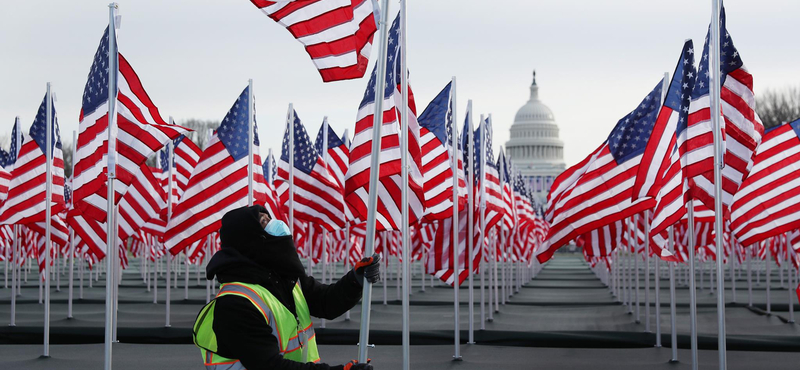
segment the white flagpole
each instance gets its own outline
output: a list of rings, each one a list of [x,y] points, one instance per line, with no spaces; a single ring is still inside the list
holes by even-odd
[[[453,276],[454,280],[454,352],[453,359],[456,361],[461,361],[462,357],[460,353],[460,301],[459,296],[460,282],[459,239],[458,182],[458,157],[460,154],[458,150],[458,134],[456,77],[454,75],[451,80],[451,112],[452,118],[451,127],[451,165],[453,177],[453,194],[452,198],[453,206],[451,243],[452,253],[452,263],[454,272]],[[425,283],[423,270],[423,279],[422,283],[423,291]],[[470,255],[465,257],[469,259]]]
[[[289,180],[289,227],[293,236],[294,236],[294,158],[294,123],[295,119],[293,105],[291,102],[288,107],[287,120],[287,126],[289,137]]]
[[[173,161],[174,143],[170,140],[165,147],[167,151],[168,175],[167,211],[167,224],[171,220],[172,212],[173,175]],[[165,324],[167,328],[171,327],[170,321],[171,297],[170,276],[171,278],[171,265],[170,258],[171,252],[167,250],[165,255],[167,259],[166,299],[165,304],[166,315]],[[169,116],[169,120],[170,124],[174,124],[173,117]],[[176,279],[177,275],[178,271],[176,271]]]
[[[188,300],[189,298],[189,287],[188,289],[190,271],[189,258],[188,253],[184,252],[184,261],[185,269],[184,280],[185,286],[184,285],[185,298],[183,299]]]
[[[794,287],[794,277],[796,274],[791,263],[790,264],[788,260],[790,257],[790,249],[793,247],[789,244],[788,235],[789,234],[785,233],[783,235],[786,239],[786,254],[787,258],[788,270],[788,287],[789,299],[788,303],[789,309],[789,320],[786,322],[791,324],[795,323],[794,312],[794,301],[796,297],[796,290],[792,287]]]
[[[690,335],[692,363],[692,369],[697,370],[699,365],[698,360],[697,318],[696,297],[695,264],[695,249],[696,241],[694,213],[694,201],[690,199],[686,205],[688,214],[688,230],[689,242],[688,246],[689,264],[689,283],[690,305]]]
[[[472,102],[470,98],[467,108],[469,154],[468,155],[468,177],[467,181],[468,193],[468,235],[467,239],[468,247],[468,276],[469,298],[468,308],[469,321],[468,344],[475,344],[474,337],[474,295],[473,284],[474,262],[473,258],[474,238],[474,212],[475,208],[474,203],[474,131],[472,121]]]
[[[645,315],[646,319],[645,328],[645,332],[650,333],[651,331],[650,299],[650,279],[651,275],[650,270],[650,244],[649,246],[650,239],[649,235],[650,229],[649,210],[645,210],[644,215],[644,220],[643,220],[645,228],[644,237],[645,271]]]
[[[766,289],[766,312],[771,315],[771,263],[770,258],[771,252],[768,246],[764,247],[768,249],[765,252],[765,260],[766,273],[765,277]],[[717,259],[719,259],[719,249],[717,255]]]
[[[255,111],[254,102],[253,79],[249,79],[248,86],[248,145],[247,143],[248,151],[248,162],[247,166],[248,176],[248,206],[252,206],[254,201],[253,194],[253,177],[254,169],[253,162],[254,128],[254,117]]]
[[[487,146],[485,141],[487,125],[484,124],[484,115],[482,114],[480,118],[479,126],[480,130],[480,144],[482,147],[480,153],[479,165],[480,167],[480,183],[479,214],[481,235],[479,245],[480,251],[482,252],[485,244],[486,236],[486,226],[485,211],[486,207],[485,182],[486,178],[485,173],[486,156]],[[484,274],[483,261],[483,256],[481,252],[481,258],[479,261],[479,265],[481,281],[481,295],[480,312],[481,322],[480,329],[485,330],[485,320],[486,322],[485,311]]]
[[[381,8],[380,33],[380,46],[377,64],[375,92],[375,107],[372,131],[371,166],[369,188],[368,209],[368,219],[366,225],[365,245],[364,256],[369,257],[374,253],[374,243],[376,228],[377,198],[377,187],[379,179],[381,129],[383,118],[383,110],[382,105],[384,97],[386,66],[386,60],[388,52],[388,47],[387,43],[389,26],[388,22],[389,0],[383,0]],[[372,284],[365,280],[363,285],[361,319],[360,323],[359,350],[358,361],[363,363],[367,362],[370,318]]]
[[[46,107],[46,122],[45,126],[46,132],[45,150],[46,164],[46,172],[45,227],[45,261],[44,274],[45,278],[44,327],[44,342],[43,357],[49,358],[50,324],[50,280],[51,224],[52,210],[51,206],[52,192],[52,150],[51,145],[53,141],[52,133],[53,127],[53,113],[51,87],[51,83],[47,82]]]
[[[322,144],[322,153],[319,153],[322,155],[324,167],[326,174],[328,171],[328,139],[329,141],[328,132],[328,117],[324,115],[323,122],[323,126],[322,133],[323,137]],[[322,283],[325,283],[326,273],[326,268],[328,256],[327,253],[327,229],[323,228],[322,235]],[[323,317],[321,320],[321,328],[326,328],[326,321]]]
[[[114,273],[114,253],[116,238],[116,231],[114,225],[114,180],[116,172],[116,137],[115,132],[117,128],[116,124],[117,74],[118,68],[117,59],[118,55],[116,41],[116,15],[118,4],[110,2],[109,7],[108,45],[109,43],[108,58],[108,132],[107,171],[108,175],[107,190],[107,224],[106,263],[107,267],[106,276],[105,332],[104,349],[104,370],[112,370],[112,361],[113,319],[115,306],[114,301],[113,287],[115,280]]]
[[[74,230],[70,227],[70,235],[69,266],[68,305],[68,313],[67,318],[72,320],[73,316],[72,314],[73,294],[73,279],[74,259],[75,249],[74,234]],[[77,131],[73,131],[73,136],[72,147],[73,159],[77,151]],[[72,162],[72,173],[74,178],[75,159]]]
[[[640,324],[640,301],[639,292],[640,288],[639,273],[639,257],[637,249],[638,249],[638,238],[637,234],[638,228],[638,215],[633,215],[631,218],[632,226],[631,231],[633,235],[632,245],[633,247],[633,254],[635,274],[635,322]]]
[[[720,61],[720,16],[721,4],[720,0],[712,0],[712,17],[710,37],[711,47],[709,51],[710,57],[710,64],[709,68],[711,72],[710,89],[710,106],[714,143],[714,164],[715,214],[715,243],[717,247],[716,271],[717,283],[718,340],[719,370],[727,369],[726,352],[725,302],[723,259],[724,252],[723,235],[724,230],[723,217],[722,191],[721,187],[722,177],[721,172],[724,165],[720,113],[720,90],[721,86]]]
[[[654,283],[655,297],[654,301],[655,305],[655,317],[656,339],[656,343],[655,347],[660,348],[662,347],[661,330],[661,326],[660,324],[661,320],[660,297],[660,282],[661,278],[660,257],[654,258]],[[648,227],[647,234],[649,237],[650,229],[650,223],[648,222]]]
[[[756,245],[751,245],[747,250],[746,254],[747,262],[747,272],[748,294],[748,307],[753,307],[752,292],[752,263],[753,251]]]
[[[21,279],[21,272],[17,274],[19,267],[19,260],[20,250],[18,238],[18,225],[12,225],[13,233],[13,248],[12,279],[11,304],[10,320],[9,327],[15,327],[16,301],[18,290],[18,284]]]
[[[401,179],[402,183],[401,190],[401,230],[402,278],[402,338],[403,370],[410,370],[410,318],[409,295],[410,261],[409,244],[409,218],[408,191],[409,183],[408,138],[409,134],[408,121],[408,74],[407,61],[406,0],[400,0],[400,32],[401,96],[401,157]]]
[[[671,263],[668,263],[669,270],[670,290],[670,314],[671,336],[670,346],[671,346],[671,357],[670,362],[678,362],[676,322],[676,309],[675,286],[675,262]],[[675,249],[674,238],[674,231],[671,225],[668,230],[669,246],[670,251],[675,254],[680,253]]]

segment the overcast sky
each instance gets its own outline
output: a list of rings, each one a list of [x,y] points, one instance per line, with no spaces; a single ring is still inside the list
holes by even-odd
[[[574,1],[454,0],[412,0],[408,2],[408,56],[410,75],[419,113],[453,76],[457,76],[458,120],[463,120],[467,99],[473,99],[474,114],[493,113],[496,147],[504,144],[517,109],[527,101],[532,70],[536,68],[541,100],[551,107],[561,130],[567,166],[579,161],[604,140],[617,121],[635,107],[664,73],[673,71],[685,39],[692,38],[700,50],[710,19],[710,0],[641,1],[637,0]],[[140,0],[120,2],[121,26],[118,47],[138,73],[146,89],[164,117],[173,116],[178,122],[190,118],[221,120],[250,79],[254,78],[261,147],[279,149],[287,106],[291,101],[313,137],[326,114],[339,135],[347,127],[352,134],[357,109],[368,79],[323,84],[304,48],[284,29],[261,13],[247,0]],[[58,99],[56,104],[64,142],[71,142],[72,130],[77,130],[82,92],[95,50],[108,20],[108,0],[40,2],[8,1],[3,4],[4,20],[0,24],[0,133],[9,134],[15,116],[20,116],[27,131],[50,80]],[[800,0],[727,0],[726,4],[728,29],[748,69],[753,72],[756,94],[765,89],[800,85],[800,43],[796,24],[800,9]],[[390,14],[393,19],[400,5],[392,0]],[[379,51],[374,47],[369,70]]]

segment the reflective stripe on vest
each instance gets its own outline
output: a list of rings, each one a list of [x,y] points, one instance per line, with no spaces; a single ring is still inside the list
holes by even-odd
[[[224,295],[237,295],[247,299],[264,315],[265,319],[272,329],[272,333],[278,341],[280,353],[285,359],[301,362],[320,362],[313,326],[310,318],[308,306],[299,283],[295,284],[292,293],[297,313],[296,317],[264,287],[255,284],[237,283],[227,283],[222,286],[217,298]],[[244,370],[244,366],[236,359],[229,359],[214,353],[216,349],[216,340],[213,331],[213,301],[205,306],[198,318],[193,330],[195,343],[200,349],[207,370]],[[202,332],[208,333],[209,329],[211,337],[202,337],[197,333]],[[208,315],[203,314],[207,306],[212,313]]]
[[[264,316],[268,324],[272,329],[272,334],[278,342],[281,355],[285,354],[287,349],[283,347],[281,338],[273,312],[259,294],[252,289],[244,285],[237,283],[228,283],[223,285],[216,297],[219,297],[225,295],[238,295],[246,298],[258,308]]]

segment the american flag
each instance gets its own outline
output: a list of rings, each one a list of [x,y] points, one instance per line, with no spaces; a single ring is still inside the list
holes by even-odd
[[[173,192],[172,199],[173,205],[177,203],[187,188],[189,179],[202,154],[202,150],[190,139],[184,135],[180,135],[177,139],[173,140],[172,146],[173,154]],[[159,152],[161,169],[165,181],[169,168],[168,153],[165,148]]]
[[[137,231],[147,223],[150,219],[159,217],[161,210],[167,206],[167,195],[150,167],[145,164],[141,166],[136,177],[129,187],[119,204],[118,209],[118,237],[122,240],[127,240],[128,237],[136,235]]]
[[[355,133],[351,147],[349,168],[346,182],[345,199],[352,208],[356,217],[363,220],[367,219],[368,188],[371,170],[379,170],[377,218],[377,230],[396,230],[400,229],[401,209],[401,189],[404,185],[401,180],[400,125],[400,116],[403,111],[400,87],[401,81],[400,44],[400,17],[398,14],[389,30],[386,75],[380,77],[385,79],[385,95],[383,103],[383,124],[381,128],[381,152],[379,168],[371,169],[373,115],[375,110],[375,92],[377,68],[374,69],[358,111]],[[409,224],[413,224],[422,217],[424,209],[424,193],[422,188],[421,153],[419,142],[419,126],[416,119],[416,111],[412,92],[409,85],[408,94],[408,156],[409,172],[408,191]]]
[[[116,74],[117,90],[116,104],[117,116],[117,131],[113,133],[117,141],[116,147],[118,156],[114,183],[115,203],[119,202],[142,164],[169,140],[176,138],[187,131],[184,127],[168,124],[164,120],[144,89],[139,78],[126,59],[118,52],[117,66],[108,66],[109,38],[109,31],[107,27],[92,62],[83,95],[74,172],[74,203],[86,216],[98,220],[106,220],[107,198],[108,104],[108,83],[110,74]]]
[[[328,171],[332,173],[343,194],[345,183],[345,178],[347,173],[347,169],[349,165],[349,146],[345,144],[344,140],[337,135],[332,127],[327,122],[323,122],[317,135],[314,146],[316,150],[326,161]],[[323,148],[324,131],[327,126],[327,144]],[[323,156],[325,151],[327,151],[327,156]]]
[[[426,273],[433,275],[449,285],[453,286],[457,274],[459,286],[469,276],[467,264],[468,250],[467,246],[468,236],[468,211],[463,211],[459,213],[458,252],[458,263],[456,268],[453,262],[453,229],[452,218],[448,218],[434,221],[435,232],[431,243],[432,247],[428,251],[426,262]],[[475,235],[473,241],[475,247],[472,252],[473,270],[477,272],[479,268],[479,263],[482,257],[482,248],[478,247],[480,239],[480,229],[478,220],[474,220]]]
[[[729,218],[729,207],[733,200],[733,196],[752,167],[754,154],[764,132],[763,126],[755,111],[755,101],[752,76],[745,68],[741,58],[726,28],[724,7],[720,15],[721,112],[724,119],[722,134],[725,166],[722,170],[722,191],[723,217]],[[686,198],[698,199],[710,208],[714,209],[714,153],[713,130],[711,122],[710,97],[709,45],[710,27],[704,48],[690,103],[688,124],[678,124],[679,142],[684,178],[688,179],[688,188]]]
[[[423,188],[425,196],[425,212],[422,221],[427,221],[451,217],[453,212],[453,180],[454,170],[452,166],[453,151],[452,143],[454,124],[453,119],[452,82],[450,82],[429,104],[420,116],[418,120],[420,127],[420,140],[422,159]],[[459,209],[463,208],[467,200],[467,192],[464,174],[460,140],[456,153],[457,165],[455,172],[457,176]]]
[[[576,245],[584,250],[585,256],[592,257],[604,257],[608,256],[619,246],[623,244],[624,239],[626,239],[625,230],[622,219],[614,222],[576,237]]]
[[[501,221],[505,207],[502,197],[499,175],[494,158],[492,140],[493,133],[491,119],[491,114],[479,125],[473,136],[475,147],[474,170],[475,176],[474,197],[477,207],[485,207],[484,211],[486,223],[486,230],[489,230]],[[481,184],[484,183],[484,192],[485,199],[481,199]]]
[[[202,155],[189,180],[186,191],[174,211],[167,227],[164,239],[165,247],[174,255],[198,240],[219,229],[222,216],[229,211],[248,204],[248,148],[252,143],[253,158],[253,204],[265,204],[267,190],[262,171],[257,130],[257,126],[253,127],[254,135],[254,142],[248,143],[248,114],[252,114],[255,124],[255,108],[251,112],[249,108],[256,106],[249,98],[249,87],[246,87],[242,92],[225,117]]]
[[[694,49],[692,40],[687,40],[684,45],[664,101],[653,129],[653,133],[648,141],[636,178],[633,189],[633,200],[647,197],[656,198],[660,189],[665,175],[671,164],[670,157],[676,146],[677,141],[676,132],[678,124],[687,122],[691,93],[696,73],[694,65]],[[680,188],[677,188],[679,194],[671,196],[670,198],[681,198]]]
[[[541,263],[549,260],[556,249],[564,245],[577,236],[624,218],[651,208],[655,202],[649,198],[635,201],[631,200],[634,180],[648,139],[651,134],[661,102],[663,82],[659,82],[634,110],[620,120],[600,148],[590,155],[590,159],[575,166],[578,170],[565,172],[566,178],[576,177],[573,184],[558,184],[563,189],[557,198],[549,198],[549,208],[553,210],[553,219],[547,238],[547,246],[537,252],[537,258]]]
[[[512,193],[512,182],[514,181],[511,177],[510,167],[512,167],[501,146],[501,149],[498,157],[497,166],[498,172],[500,176],[503,205],[503,222],[502,226],[504,230],[513,230],[517,223],[516,205],[514,203],[514,197]]]
[[[9,152],[5,151],[4,149],[0,148],[0,166],[4,168],[9,164],[10,156]]]
[[[258,0],[250,1],[269,17],[287,29],[296,39],[302,43],[320,73],[324,82],[361,78],[366,70],[372,45],[373,36],[377,29],[378,7],[373,0],[305,0],[301,1],[285,0],[274,1]]]
[[[283,212],[288,213],[289,202],[293,201],[294,207],[294,217],[323,226],[330,231],[345,227],[343,191],[339,185],[332,170],[328,168],[320,155],[312,144],[305,128],[296,112],[293,112],[294,120],[290,126],[288,121],[284,133],[281,155],[278,165],[276,184],[280,202],[284,207]],[[294,165],[294,188],[290,189],[290,128],[294,130],[294,143],[293,147]],[[290,198],[290,190],[294,193],[292,201]]]
[[[28,134],[22,134],[22,142],[17,152],[17,140],[12,140],[12,159],[13,167],[10,172],[11,178],[9,183],[8,194],[0,209],[0,223],[7,224],[29,224],[35,222],[44,222],[46,218],[46,179],[47,173],[46,142],[47,128],[46,115],[47,95],[45,95]],[[51,137],[52,183],[51,204],[52,216],[64,210],[64,164],[55,106],[52,105],[52,128]],[[16,137],[19,128],[15,125],[12,137]]]
[[[103,259],[106,255],[107,233],[106,224],[85,216],[77,209],[69,210],[67,221],[70,227],[74,232],[76,239],[81,241],[75,245],[85,245],[89,253],[93,254],[99,260]]]
[[[277,175],[277,166],[271,149],[270,149],[267,157],[262,166],[263,173],[265,178],[266,187],[267,187],[265,208],[267,209],[271,217],[272,218],[286,222],[288,222],[288,219],[279,205],[280,204],[279,199],[275,185],[275,179]]]
[[[11,180],[11,173],[0,167],[0,206],[2,206],[7,198],[10,184]]]
[[[752,169],[735,195],[731,209],[731,229],[740,242],[745,245],[752,245],[764,239],[800,228],[800,119],[790,123],[777,126],[767,131],[756,153]]]

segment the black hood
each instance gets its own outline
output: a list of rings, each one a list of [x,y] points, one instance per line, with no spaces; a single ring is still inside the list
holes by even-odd
[[[291,236],[276,237],[265,232],[259,221],[259,213],[268,213],[264,206],[251,206],[238,208],[227,213],[222,218],[220,232],[221,250],[213,256],[207,268],[207,278],[211,279],[218,274],[230,274],[243,275],[254,273],[260,269],[267,269],[285,277],[297,278],[305,275],[305,270],[297,254],[293,240]]]

